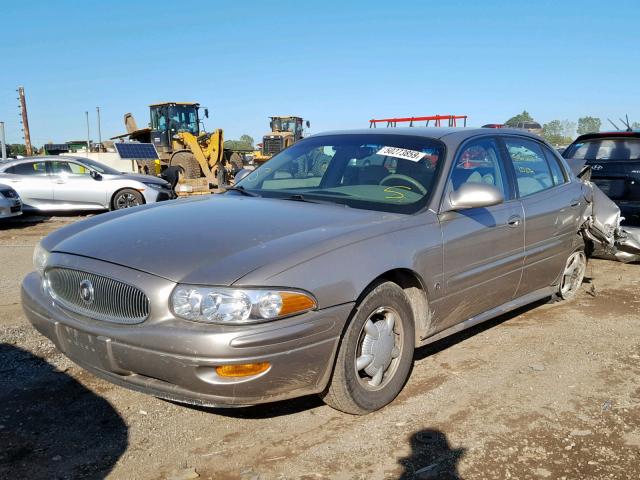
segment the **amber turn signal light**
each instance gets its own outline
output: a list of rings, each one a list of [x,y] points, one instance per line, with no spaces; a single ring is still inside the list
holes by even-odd
[[[280,316],[286,316],[295,313],[302,312],[314,309],[316,305],[314,300],[308,296],[300,293],[288,292],[281,292],[280,296],[282,299],[282,306],[279,313]]]
[[[231,365],[216,366],[216,373],[222,377],[240,377],[256,375],[260,373],[264,372],[270,368],[270,362],[262,362],[258,363],[241,364]]]

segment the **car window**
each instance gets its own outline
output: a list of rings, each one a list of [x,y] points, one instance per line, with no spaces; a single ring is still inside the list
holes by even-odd
[[[506,147],[514,167],[520,197],[525,197],[547,189],[554,186],[554,181],[550,169],[540,145],[533,141],[524,139],[506,138],[505,141]]]
[[[449,179],[448,186],[450,191],[456,190],[466,183],[483,183],[495,186],[502,192],[505,199],[509,198],[509,190],[505,172],[502,163],[500,159],[498,146],[494,139],[488,138],[476,140],[466,144],[460,152],[456,160]]]
[[[5,172],[20,175],[46,175],[46,167],[45,162],[28,162],[26,163],[21,163],[13,166],[6,169]]]
[[[554,184],[554,185],[558,185],[566,183],[567,179],[566,175],[557,157],[551,150],[546,147],[543,147],[551,172]]]
[[[265,196],[280,198],[290,198],[294,195],[305,199],[340,203],[357,208],[404,213],[413,213],[424,207],[430,196],[444,152],[444,147],[439,141],[421,136],[371,133],[365,134],[324,135],[303,140],[276,155],[269,161],[241,180],[237,185]]]
[[[61,161],[50,161],[51,166],[52,174],[57,175],[63,174],[74,175],[90,175],[90,170],[86,167],[82,165],[71,162]]]
[[[280,165],[270,178],[264,180],[261,188],[269,190],[279,190],[285,188],[293,188],[318,187],[329,163],[335,154],[335,150],[331,147],[319,146],[292,160],[291,162]]]
[[[567,159],[604,161],[611,160],[615,161],[636,160],[640,159],[640,139],[634,138],[621,138],[609,139],[598,138],[572,144],[562,155]]]

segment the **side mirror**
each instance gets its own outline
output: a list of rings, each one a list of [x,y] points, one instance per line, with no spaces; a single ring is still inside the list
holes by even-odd
[[[307,120],[306,123],[306,127],[309,128],[310,128],[310,121]]]
[[[461,210],[475,208],[483,208],[499,204],[504,202],[504,197],[501,191],[492,185],[481,183],[470,182],[464,184],[457,190],[450,193],[449,200],[450,208],[446,210]]]
[[[205,108],[204,111],[205,118],[209,118],[209,113],[208,108]]]
[[[100,180],[102,179],[102,175],[96,171],[94,170],[90,170],[90,176],[95,180]]]

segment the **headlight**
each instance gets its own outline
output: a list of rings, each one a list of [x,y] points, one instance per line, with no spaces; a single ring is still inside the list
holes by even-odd
[[[238,324],[257,323],[302,313],[316,308],[316,301],[309,294],[292,290],[264,289],[242,289],[219,287],[208,287],[184,285],[178,285],[171,294],[170,305],[173,312],[176,316],[190,320],[212,323],[225,324]]]
[[[48,260],[49,256],[49,252],[45,249],[38,243],[35,248],[33,254],[33,261],[34,267],[39,273],[42,277],[44,275],[44,271],[46,267]]]
[[[170,188],[170,185],[168,184],[150,183],[152,182],[148,183],[145,182],[144,184],[149,187],[153,189],[158,190]]]

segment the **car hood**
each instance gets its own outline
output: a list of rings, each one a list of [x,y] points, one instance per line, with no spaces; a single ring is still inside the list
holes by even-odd
[[[132,180],[137,181],[143,183],[153,183],[163,185],[167,183],[166,181],[158,177],[152,175],[140,174],[134,174],[124,173],[117,175],[113,175],[109,174],[102,177],[110,180]]]
[[[167,204],[148,207],[138,207],[126,213],[114,212],[71,225],[52,234],[43,241],[43,246],[51,251],[85,256],[125,266],[183,283],[229,285],[250,272],[271,262],[289,259],[294,264],[333,248],[384,232],[388,222],[399,221],[407,216],[350,208],[335,204],[315,204],[275,199],[241,197],[236,195],[217,195],[211,198],[179,200]]]

